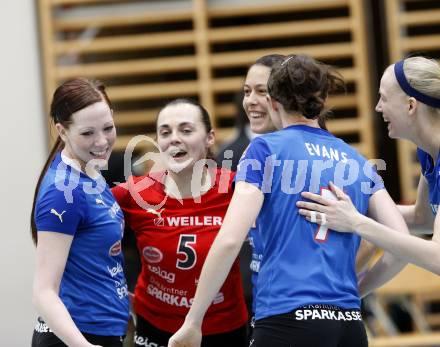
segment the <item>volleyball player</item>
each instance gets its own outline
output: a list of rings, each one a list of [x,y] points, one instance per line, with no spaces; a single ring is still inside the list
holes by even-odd
[[[123,215],[99,170],[106,165],[116,138],[116,134],[110,102],[102,84],[81,78],[65,81],[55,92],[51,105],[50,114],[59,135],[42,172],[36,188],[31,219],[32,235],[37,247],[35,276],[33,286],[33,301],[40,316],[34,330],[32,347],[91,346],[122,347],[123,338],[126,333],[128,317],[128,292],[123,270],[123,258],[121,250],[121,241],[124,225]]]
[[[166,346],[170,337],[181,325],[191,305],[205,258],[221,226],[232,195],[231,185],[233,177],[232,171],[217,168],[209,152],[215,140],[208,112],[200,105],[188,99],[177,99],[166,105],[158,114],[156,125],[158,143],[166,170],[139,177],[130,177],[125,184],[113,188],[113,192],[124,213],[126,221],[135,234],[142,264],[142,269],[135,287],[134,308],[137,318],[135,337],[135,346]],[[225,282],[211,302],[202,329],[203,336],[202,345],[207,347],[226,346],[238,347],[247,346],[246,323],[248,319],[238,262],[234,261]]]
[[[182,327],[170,340],[169,346],[200,346],[200,329],[206,309],[223,281],[249,228],[258,215],[257,223],[262,226],[261,232],[263,255],[257,282],[256,321],[251,346],[324,346],[328,347],[367,346],[368,342],[359,309],[360,302],[355,267],[356,254],[360,241],[359,237],[341,237],[325,228],[317,228],[298,216],[296,205],[302,190],[325,191],[328,183],[336,178],[347,183],[344,188],[354,199],[359,209],[380,221],[405,231],[406,226],[396,207],[384,189],[382,182],[366,160],[347,144],[319,127],[318,118],[324,113],[327,95],[341,85],[342,80],[332,69],[306,56],[299,55],[289,57],[272,70],[268,84],[270,99],[270,111],[274,124],[281,123],[284,129],[254,139],[240,162],[235,191],[222,227],[205,262],[193,304]],[[404,264],[387,255],[380,262],[385,273],[392,274],[401,269]],[[356,168],[363,168],[349,185],[345,175]],[[382,280],[368,274],[365,280],[375,285]]]

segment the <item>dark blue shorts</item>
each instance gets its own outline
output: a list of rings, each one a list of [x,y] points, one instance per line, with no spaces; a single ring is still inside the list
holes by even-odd
[[[291,312],[261,319],[256,321],[250,344],[251,347],[352,347],[368,347],[368,341],[365,328],[361,316],[360,311],[356,309],[348,310],[342,309],[334,306],[320,305],[308,305],[297,309]]]
[[[33,334],[32,341],[32,347],[67,347],[50,329],[44,321],[39,317],[36,324]],[[88,342],[105,347],[122,347],[123,345],[124,336],[104,336],[82,333]]]

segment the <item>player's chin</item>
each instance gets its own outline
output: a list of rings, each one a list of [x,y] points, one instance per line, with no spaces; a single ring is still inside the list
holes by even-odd
[[[267,128],[269,128],[269,123],[265,117],[260,117],[262,118],[255,119],[251,121],[250,122],[250,127],[252,132],[258,134],[263,134],[267,132],[268,131]]]

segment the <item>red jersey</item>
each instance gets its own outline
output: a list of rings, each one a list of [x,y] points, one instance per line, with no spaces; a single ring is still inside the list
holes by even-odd
[[[134,306],[135,312],[159,329],[173,333],[180,328],[193,301],[199,276],[207,254],[221,226],[232,195],[231,186],[233,175],[230,171],[217,169],[214,186],[204,194],[195,198],[175,199],[166,196],[163,183],[164,173],[140,177],[130,177],[128,181],[112,189],[114,195],[124,214],[126,222],[135,233],[142,264],[142,269],[136,284]],[[247,323],[248,315],[244,299],[239,265],[236,259],[224,284],[206,313],[202,327],[202,334],[218,334],[236,329]],[[164,204],[159,208],[154,209],[149,207],[161,204],[165,200]]]

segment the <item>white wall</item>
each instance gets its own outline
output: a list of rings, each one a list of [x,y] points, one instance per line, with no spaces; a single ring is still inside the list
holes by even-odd
[[[31,304],[31,290],[34,262],[34,251],[29,232],[29,217],[33,192],[37,176],[47,152],[45,123],[42,107],[42,89],[38,45],[37,14],[34,0],[1,0],[0,5],[0,147],[1,152],[0,187],[0,231],[0,346],[17,347],[30,346],[31,337],[36,315]]]

